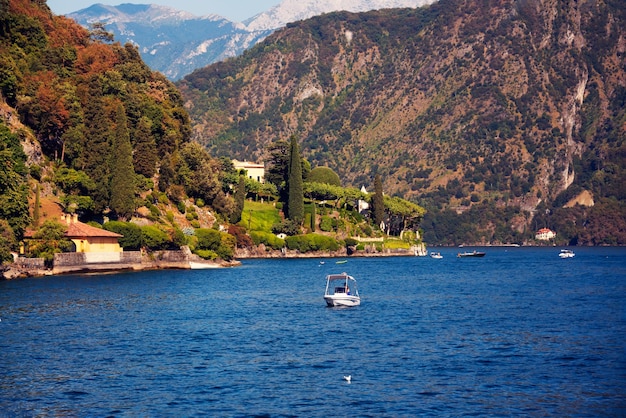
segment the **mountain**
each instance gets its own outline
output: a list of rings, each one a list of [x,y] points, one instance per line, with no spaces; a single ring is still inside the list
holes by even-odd
[[[374,10],[396,8],[414,8],[432,3],[436,0],[284,0],[283,2],[267,11],[259,14],[244,22],[249,30],[275,30],[284,26],[289,23],[310,18],[319,15],[326,13],[338,11],[363,12]]]
[[[0,242],[7,235],[21,238],[27,227],[36,228],[43,219],[57,218],[61,211],[80,214],[83,219],[129,219],[143,211],[142,221],[158,222],[161,214],[154,204],[172,204],[168,196],[176,196],[176,203],[187,197],[201,198],[204,206],[229,214],[229,201],[218,178],[220,166],[196,143],[191,144],[189,119],[178,90],[164,75],[148,68],[133,45],[108,44],[70,19],[53,15],[45,3],[28,0],[0,0],[0,110],[0,220],[8,223],[10,230],[0,222]],[[170,227],[169,233],[183,235]]]
[[[191,14],[163,6],[126,4],[111,6],[97,4],[90,7],[68,15],[86,28],[97,22],[105,23],[107,30],[114,34],[115,39],[123,44],[129,42],[137,46],[143,59],[150,68],[161,72],[172,80],[178,79],[197,68],[238,55],[267,36],[272,30],[249,31],[244,25],[232,22],[216,15],[197,17]]]
[[[249,19],[244,23],[236,23],[216,15],[198,17],[189,13],[163,6],[140,4],[123,4],[116,6],[97,4],[67,15],[88,29],[92,23],[102,22],[106,24],[106,29],[114,34],[115,39],[123,44],[129,42],[137,46],[143,59],[151,68],[164,74],[171,80],[176,80],[198,68],[239,55],[245,50],[262,40],[275,30],[290,22],[337,10],[360,11],[397,7],[417,7],[433,0],[340,0],[309,1],[287,0],[267,11]]]
[[[527,231],[546,226],[557,230],[572,243],[601,244],[626,243],[626,137],[625,10],[619,0],[577,2],[492,0],[481,2],[466,0],[443,0],[424,8],[376,11],[358,14],[344,12],[332,13],[289,24],[237,58],[196,70],[178,83],[193,121],[193,136],[216,155],[263,161],[268,144],[296,133],[304,156],[315,166],[327,165],[337,172],[345,185],[370,187],[375,173],[383,175],[385,192],[409,198],[429,208],[427,243],[495,242],[518,242]]]

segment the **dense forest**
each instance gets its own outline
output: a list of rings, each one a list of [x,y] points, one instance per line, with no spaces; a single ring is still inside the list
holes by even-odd
[[[414,201],[427,208],[424,226],[425,241],[436,244],[531,242],[537,228],[548,227],[557,231],[559,243],[585,245],[626,244],[626,215],[626,85],[624,49],[625,10],[620,1],[547,2],[495,0],[485,2],[443,0],[419,9],[385,10],[357,14],[338,12],[291,24],[237,58],[199,69],[178,83],[192,120],[192,137],[207,146],[215,155],[233,154],[240,158],[266,158],[266,144],[294,133],[302,138],[302,154],[314,164],[325,163],[349,186],[371,188],[374,174],[381,174],[386,192]]]

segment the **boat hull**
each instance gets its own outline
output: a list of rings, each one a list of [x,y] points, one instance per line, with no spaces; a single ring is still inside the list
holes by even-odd
[[[356,296],[344,295],[328,295],[324,297],[324,298],[328,307],[349,307],[356,306],[360,305],[360,298]]]
[[[460,253],[456,256],[461,257],[484,257],[486,253],[482,252],[472,252],[470,253]]]

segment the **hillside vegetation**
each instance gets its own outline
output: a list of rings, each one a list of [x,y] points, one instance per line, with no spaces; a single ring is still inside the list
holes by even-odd
[[[359,14],[333,13],[289,25],[239,57],[198,70],[178,83],[192,120],[192,136],[216,155],[230,155],[240,159],[267,159],[267,145],[294,134],[300,139],[302,153],[314,166],[327,165],[337,172],[345,186],[371,188],[375,173],[381,174],[386,192],[418,202],[429,210],[424,219],[425,241],[439,244],[527,242],[541,226],[556,229],[560,244],[626,244],[626,138],[625,10],[620,1],[484,1],[443,0],[421,9],[386,10]],[[594,198],[587,206],[573,204],[583,191]]]
[[[161,74],[151,71],[141,59],[135,46],[118,44],[101,24],[88,31],[66,18],[52,15],[44,1],[0,0],[0,176],[0,262],[12,261],[12,253],[23,249],[26,256],[44,258],[49,265],[57,252],[72,251],[72,245],[64,235],[67,225],[59,222],[61,213],[77,214],[81,221],[121,234],[121,245],[127,250],[143,249],[149,252],[187,246],[203,258],[233,258],[236,247],[251,247],[254,241],[248,232],[255,229],[274,238],[276,233],[284,233],[290,237],[272,244],[280,249],[286,246],[298,251],[336,249],[349,244],[344,240],[352,234],[365,231],[367,236],[384,234],[370,226],[371,220],[356,211],[356,200],[371,200],[370,195],[338,185],[338,175],[328,168],[314,170],[311,181],[305,182],[312,165],[299,154],[295,136],[291,140],[291,149],[283,137],[274,144],[276,161],[267,168],[275,177],[264,184],[246,178],[246,173],[235,170],[230,158],[216,158],[198,143],[190,140],[191,126],[179,89]],[[384,233],[407,236],[414,244],[419,240],[411,232],[417,230],[424,213],[423,208],[401,199],[388,199],[384,202],[387,225]],[[252,200],[272,201],[271,211],[264,205],[255,205]],[[324,210],[324,216],[315,212],[316,206]],[[316,183],[329,178],[332,184]],[[248,226],[243,215],[245,205],[247,212]]]

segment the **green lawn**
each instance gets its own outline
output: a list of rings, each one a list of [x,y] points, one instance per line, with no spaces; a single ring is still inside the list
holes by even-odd
[[[244,204],[244,209],[242,213],[242,219],[239,224],[251,231],[258,231],[271,232],[272,225],[280,222],[281,218],[279,214],[279,210],[274,207],[273,204],[247,201]]]

